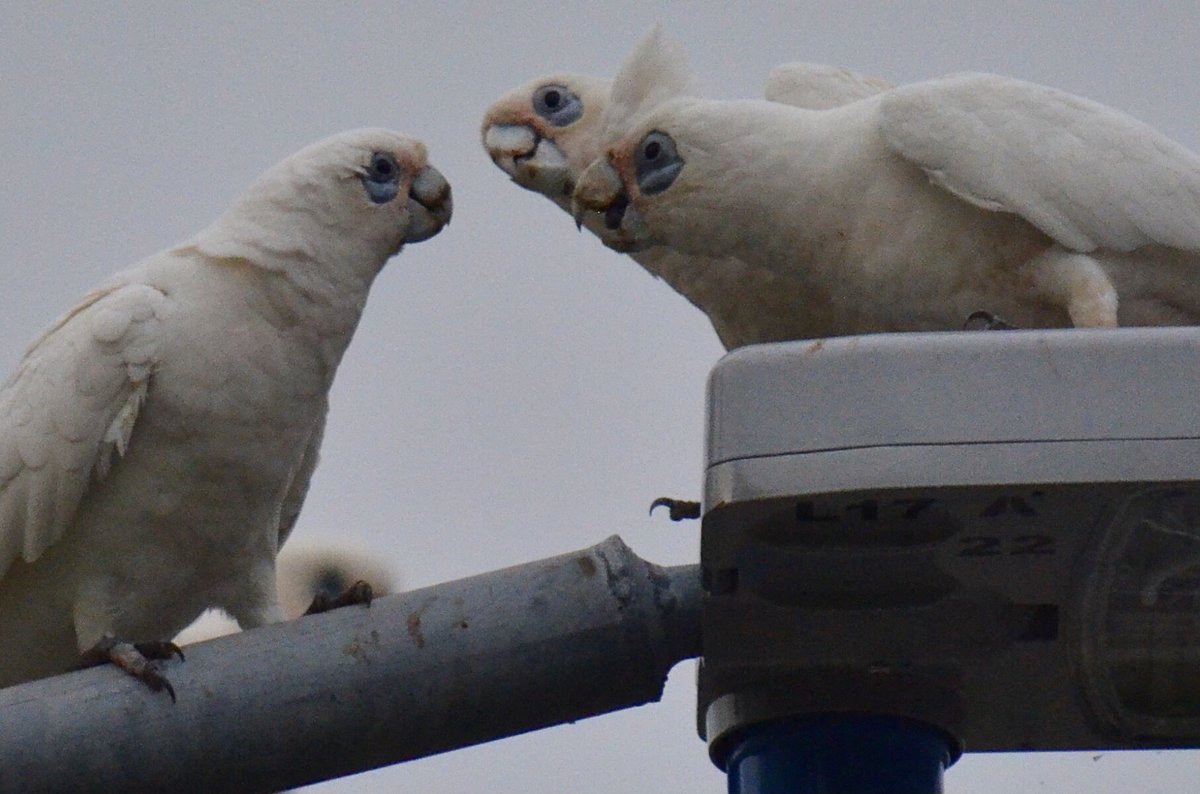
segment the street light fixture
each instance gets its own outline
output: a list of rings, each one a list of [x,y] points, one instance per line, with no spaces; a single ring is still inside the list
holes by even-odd
[[[817,790],[894,791],[940,791],[941,770],[963,751],[1164,748],[1200,745],[1200,329],[1157,328],[870,335],[744,348],[725,357],[711,373],[701,560],[705,594],[698,722],[715,762],[730,773],[730,791]]]

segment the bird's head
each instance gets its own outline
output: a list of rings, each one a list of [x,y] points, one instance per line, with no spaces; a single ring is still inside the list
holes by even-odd
[[[656,25],[625,60],[613,82],[611,97],[602,120],[601,147],[596,158],[580,176],[572,197],[572,210],[578,224],[589,220],[589,213],[597,213],[602,221],[598,233],[608,247],[624,252],[638,251],[668,241],[657,238],[651,216],[670,206],[674,198],[686,190],[685,166],[689,158],[672,133],[674,108],[687,105],[693,90],[686,54],[681,45],[667,38]]]
[[[661,243],[684,250],[676,241],[663,236],[664,221],[684,210],[683,200],[698,193],[690,183],[699,171],[699,167],[687,167],[691,156],[686,136],[672,130],[677,126],[670,121],[670,103],[660,112],[653,113],[631,131],[617,140],[581,174],[572,197],[572,210],[578,223],[584,222],[590,213],[597,213],[602,220],[600,235],[606,245],[618,251],[633,252]]]
[[[197,242],[206,253],[218,256],[240,256],[282,269],[297,260],[317,263],[322,266],[363,268],[370,277],[406,243],[418,242],[434,236],[449,222],[452,210],[451,191],[446,179],[428,163],[425,146],[418,140],[388,130],[369,128],[340,133],[311,145],[285,159],[264,173],[213,226],[201,233]]]
[[[601,121],[610,93],[610,81],[585,76],[564,74],[545,77],[528,83],[508,93],[490,106],[485,114],[481,131],[483,145],[494,162],[520,186],[545,195],[565,209],[569,206],[571,194],[580,173],[600,152]]]

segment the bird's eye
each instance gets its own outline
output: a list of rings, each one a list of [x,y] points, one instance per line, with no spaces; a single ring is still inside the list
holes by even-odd
[[[579,119],[583,111],[583,105],[578,96],[562,85],[550,84],[539,88],[533,93],[532,106],[534,111],[540,116],[554,126],[561,127],[568,125]]]
[[[400,168],[392,156],[384,152],[375,152],[372,156],[362,176],[364,187],[371,201],[377,204],[384,204],[394,199],[399,194],[399,182]]]
[[[683,168],[685,162],[678,154],[674,140],[668,134],[658,131],[652,131],[643,138],[635,154],[635,169],[640,191],[645,195],[653,195],[668,189]]]

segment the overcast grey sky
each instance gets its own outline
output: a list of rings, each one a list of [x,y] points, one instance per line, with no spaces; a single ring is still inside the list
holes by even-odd
[[[1200,148],[1200,19],[1194,2],[763,2],[443,3],[390,1],[366,3],[6,3],[0,33],[0,158],[5,174],[0,213],[0,366],[7,374],[34,335],[101,278],[200,229],[266,167],[303,145],[341,129],[378,124],[421,137],[455,190],[455,220],[439,237],[404,251],[378,278],[360,329],[337,376],[322,461],[295,537],[351,541],[389,559],[412,588],[580,548],[618,532],[643,557],[669,565],[697,559],[699,527],[646,517],[649,500],[662,494],[700,496],[705,377],[722,351],[705,318],[666,287],[574,227],[550,202],[512,186],[478,145],[479,119],[490,101],[517,84],[553,70],[609,75],[654,20],[689,47],[702,87],[714,97],[758,96],[770,67],[789,60],[828,62],[903,82],[964,70],[993,71],[1053,85],[1125,109],[1195,150]],[[673,671],[663,703],[325,784],[321,792],[723,791],[724,783],[694,731],[694,666],[689,662]],[[1200,753],[967,756],[946,777],[951,794],[1024,791],[1187,792],[1195,790]]]

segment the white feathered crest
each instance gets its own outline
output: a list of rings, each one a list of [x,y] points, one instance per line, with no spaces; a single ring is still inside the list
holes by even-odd
[[[656,24],[643,38],[621,66],[613,82],[611,99],[603,118],[604,138],[609,139],[625,130],[635,118],[665,101],[679,97],[696,95],[695,84],[690,68],[687,52],[681,42],[667,37],[662,30],[661,25]]]

